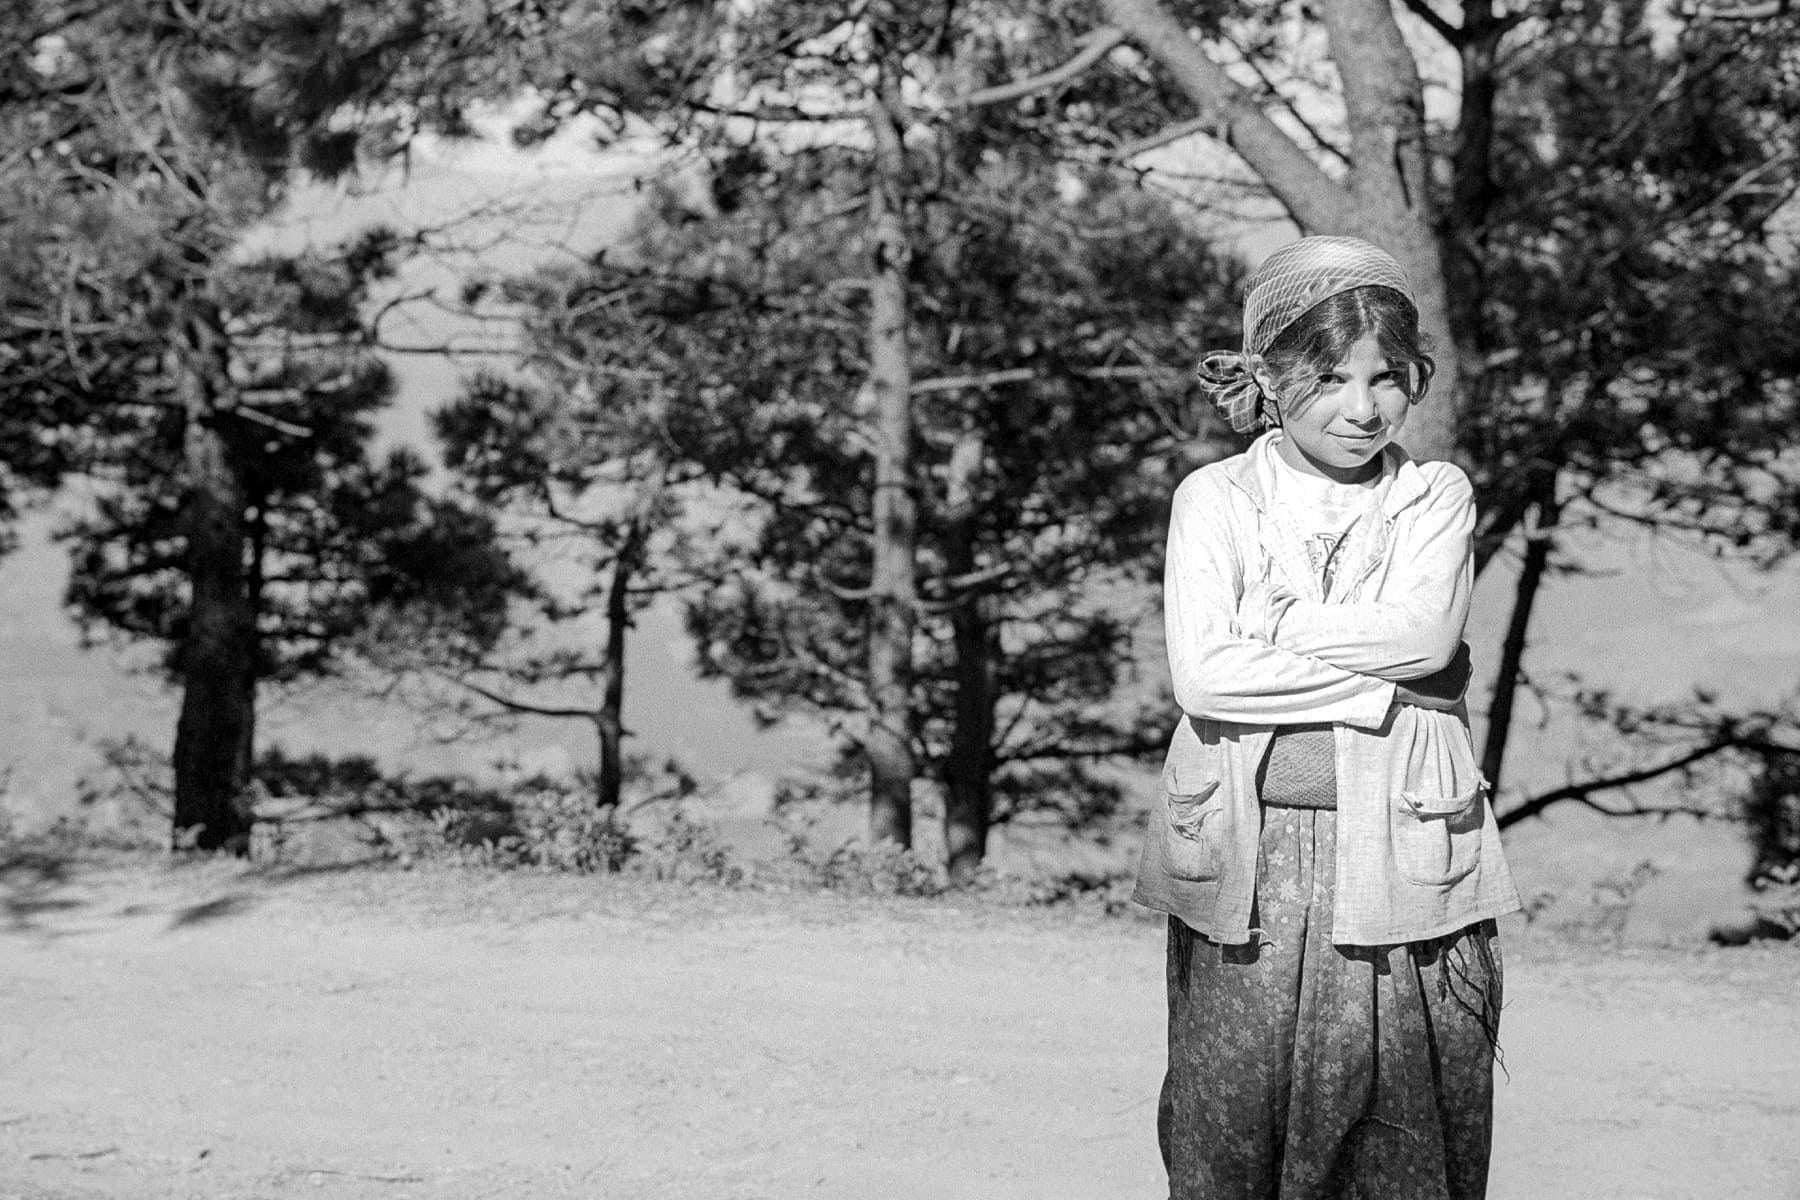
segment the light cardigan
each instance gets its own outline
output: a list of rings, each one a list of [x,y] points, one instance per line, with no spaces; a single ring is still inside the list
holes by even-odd
[[[1520,907],[1470,739],[1465,710],[1444,712],[1395,703],[1395,681],[1430,675],[1450,662],[1463,635],[1472,583],[1473,497],[1467,477],[1451,463],[1414,463],[1399,447],[1386,447],[1370,511],[1351,531],[1332,598],[1323,599],[1298,527],[1272,502],[1276,430],[1262,435],[1245,453],[1202,468],[1184,479],[1173,499],[1165,573],[1166,639],[1176,700],[1185,714],[1174,731],[1146,834],[1134,898],[1223,943],[1250,941],[1261,818],[1255,780],[1275,725],[1323,722],[1335,724],[1338,825],[1333,942],[1380,945],[1430,938]]]

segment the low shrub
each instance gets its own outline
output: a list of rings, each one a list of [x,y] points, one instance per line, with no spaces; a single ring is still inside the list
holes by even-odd
[[[528,780],[505,794],[506,810],[437,809],[437,827],[447,855],[468,863],[503,868],[528,868],[575,873],[618,873],[638,850],[639,840],[611,809],[597,808],[591,790],[541,777]]]
[[[633,871],[656,879],[738,886],[751,881],[751,872],[736,860],[711,826],[696,820],[680,806],[669,809],[659,835],[644,840],[639,858],[633,865]]]
[[[911,849],[888,842],[871,845],[854,838],[823,852],[815,845],[815,820],[795,816],[796,806],[779,807],[776,823],[785,847],[785,860],[781,873],[790,885],[867,895],[936,896],[949,889],[947,875],[941,866],[931,863]]]

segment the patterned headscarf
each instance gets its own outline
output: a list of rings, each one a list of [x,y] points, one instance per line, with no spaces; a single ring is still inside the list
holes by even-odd
[[[1360,286],[1379,285],[1397,289],[1410,300],[1415,299],[1407,278],[1395,258],[1370,243],[1352,237],[1316,236],[1293,241],[1270,256],[1252,279],[1245,298],[1243,350],[1208,352],[1195,371],[1202,389],[1233,431],[1247,435],[1280,422],[1276,398],[1266,393],[1255,378],[1264,352],[1289,325],[1322,300]]]

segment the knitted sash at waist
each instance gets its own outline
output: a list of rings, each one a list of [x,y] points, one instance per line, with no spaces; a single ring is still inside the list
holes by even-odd
[[[1333,809],[1337,807],[1335,764],[1335,734],[1330,723],[1278,726],[1259,770],[1257,780],[1259,796],[1263,804],[1276,807]]]

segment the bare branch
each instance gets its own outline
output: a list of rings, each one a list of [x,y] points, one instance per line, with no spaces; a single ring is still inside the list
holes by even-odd
[[[917,394],[999,386],[1007,384],[1032,382],[1040,377],[1040,373],[1030,368],[1009,368],[980,374],[939,377],[918,381],[911,388],[912,394]],[[1178,383],[1186,376],[1178,368],[1150,365],[1082,368],[1067,372],[1078,378],[1092,380],[1161,380]]]
[[[970,93],[952,100],[949,105],[956,110],[1002,103],[1051,89],[1085,72],[1112,50],[1126,40],[1126,34],[1121,30],[1111,27],[1100,27],[1088,34],[1084,48],[1064,64],[1043,73]]]
[[[741,108],[716,105],[702,101],[690,101],[695,110],[713,116],[741,119],[773,124],[788,123],[843,123],[864,120],[864,114],[858,110],[834,111],[817,113],[795,106],[765,105]]]
[[[592,709],[572,708],[532,704],[485,687],[463,676],[444,671],[435,671],[438,676],[512,713],[558,719],[574,719],[595,720],[595,713]]]
[[[1727,21],[1755,21],[1783,15],[1791,10],[1791,0],[1755,0],[1755,2],[1728,4],[1696,4],[1693,10],[1694,14],[1704,19]]]
[[[1349,191],[1323,171],[1303,149],[1263,111],[1250,90],[1236,81],[1196,43],[1179,21],[1153,0],[1100,0],[1107,17],[1168,70],[1199,110],[1211,135],[1232,149],[1262,178],[1300,227],[1313,230],[1349,228],[1353,223],[1354,207]]]
[[[1103,745],[1072,746],[1055,739],[1020,747],[1017,751],[1002,751],[997,756],[1007,764],[1043,762],[1104,761],[1120,758],[1142,758],[1166,750],[1166,739],[1158,735],[1126,739]]]
[[[1667,775],[1731,750],[1750,750],[1762,753],[1800,753],[1793,748],[1763,738],[1741,735],[1727,728],[1714,738],[1664,762],[1610,776],[1572,783],[1532,797],[1496,817],[1498,827],[1504,828],[1539,814],[1558,803],[1574,800],[1607,815],[1645,815],[1659,813],[1694,813],[1693,809],[1674,806],[1615,808],[1602,805],[1590,798],[1596,793],[1626,788]],[[1695,815],[1720,815],[1709,812]]]
[[[838,584],[825,576],[822,571],[816,569],[810,572],[815,582],[840,600],[849,603],[862,603],[867,601],[875,594],[872,587],[854,588]]]
[[[937,377],[914,382],[911,388],[912,394],[918,395],[927,393],[999,386],[1011,383],[1029,382],[1037,377],[1037,372],[1029,368],[1011,368],[975,375]]]
[[[249,405],[238,405],[233,412],[241,418],[287,436],[302,439],[312,436],[313,430],[308,427],[285,421],[260,411]]]
[[[1186,372],[1178,368],[1158,365],[1130,366],[1100,367],[1081,369],[1071,372],[1078,377],[1091,380],[1158,380],[1175,383],[1185,382]]]
[[[1255,74],[1268,93],[1288,116],[1320,150],[1331,156],[1335,161],[1347,168],[1351,166],[1349,156],[1340,148],[1332,143],[1303,113],[1291,97],[1281,91],[1256,56],[1246,53],[1234,43],[1233,48],[1237,51],[1240,61]]]
[[[1171,125],[1156,133],[1122,144],[1113,151],[1111,157],[1120,162],[1125,162],[1149,151],[1197,134],[1209,133],[1214,123],[1209,118],[1195,117]]]
[[[954,576],[929,579],[922,584],[923,588],[935,595],[946,595],[978,591],[1008,578],[1015,572],[1015,564],[1004,563]]]
[[[1427,0],[1403,0],[1405,9],[1429,27],[1451,46],[1458,48],[1462,47],[1466,40],[1465,31],[1460,27],[1452,24],[1434,9]]]

